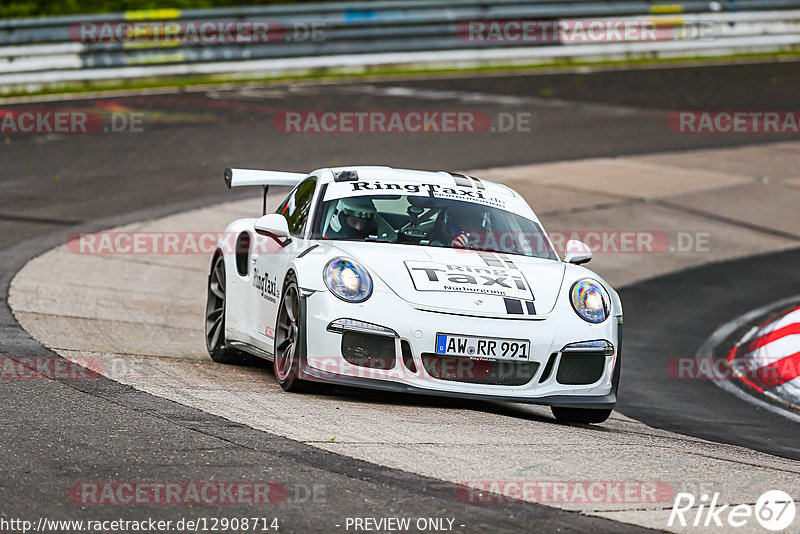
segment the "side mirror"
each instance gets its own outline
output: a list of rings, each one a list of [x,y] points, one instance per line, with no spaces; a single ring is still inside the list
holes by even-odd
[[[564,262],[580,265],[589,262],[592,258],[592,250],[584,243],[577,240],[569,240],[566,244]]]
[[[287,220],[282,214],[273,213],[262,216],[254,223],[255,232],[260,235],[270,237],[276,239],[284,239],[283,245],[285,246],[291,240]]]

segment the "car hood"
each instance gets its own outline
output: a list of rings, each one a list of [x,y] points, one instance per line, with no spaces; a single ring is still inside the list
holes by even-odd
[[[363,242],[339,241],[331,244],[331,253],[349,257],[359,262],[402,299],[421,309],[474,316],[525,319],[543,319],[552,311],[556,303],[565,272],[565,265],[560,261],[506,254],[501,254],[439,247]]]

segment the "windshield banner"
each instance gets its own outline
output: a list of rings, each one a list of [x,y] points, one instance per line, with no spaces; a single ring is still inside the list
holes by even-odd
[[[487,193],[485,189],[478,189],[473,187],[449,186],[438,184],[380,181],[349,181],[347,182],[334,182],[329,184],[325,193],[325,201],[350,197],[369,196],[395,195],[416,196],[466,201],[505,209],[507,200]]]

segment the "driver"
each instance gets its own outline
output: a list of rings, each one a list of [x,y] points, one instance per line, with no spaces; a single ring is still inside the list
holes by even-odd
[[[326,238],[337,239],[364,239],[369,236],[374,225],[376,210],[374,203],[371,199],[354,197],[356,198],[344,198],[339,201],[337,209],[338,213],[332,221],[326,234]]]
[[[466,203],[457,207],[454,206],[449,208],[444,215],[443,224],[443,233],[445,237],[444,243],[449,243],[450,246],[456,248],[468,248],[470,245],[470,239],[480,238],[480,233],[485,230],[485,224],[484,211],[481,207]]]

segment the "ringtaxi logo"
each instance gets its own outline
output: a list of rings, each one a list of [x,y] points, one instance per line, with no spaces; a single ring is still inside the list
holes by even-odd
[[[715,493],[710,497],[705,493],[698,499],[692,493],[677,493],[667,524],[668,527],[705,527],[740,528],[749,524],[754,518],[761,527],[770,531],[781,531],[787,529],[794,521],[796,514],[796,506],[794,501],[788,493],[780,490],[769,490],[760,496],[754,505],[746,504],[740,504],[733,506],[729,504],[719,505],[720,493]]]

